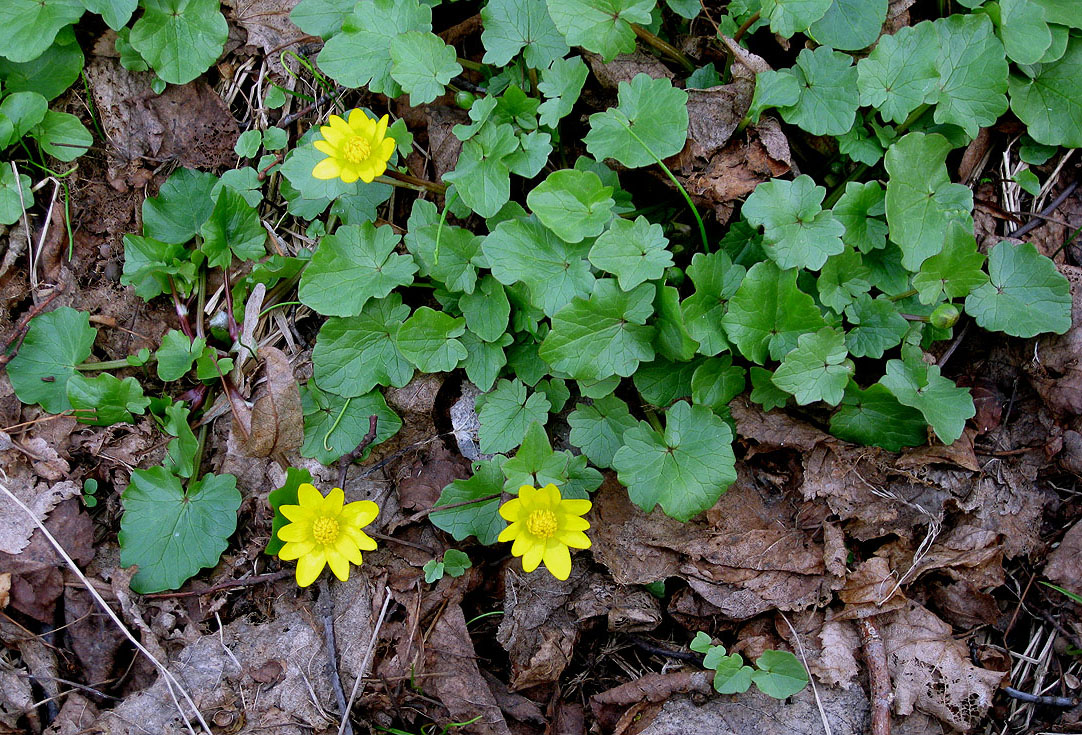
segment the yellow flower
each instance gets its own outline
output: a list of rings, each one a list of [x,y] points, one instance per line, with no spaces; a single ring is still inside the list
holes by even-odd
[[[569,548],[589,548],[592,542],[583,532],[591,526],[582,516],[591,509],[591,501],[581,499],[564,499],[556,485],[549,484],[539,489],[526,485],[520,487],[518,497],[505,502],[499,510],[501,516],[512,523],[499,534],[498,542],[514,541],[511,552],[514,557],[523,557],[523,570],[528,573],[535,570],[542,561],[556,579],[565,580],[570,576],[571,564]]]
[[[296,579],[299,586],[305,587],[314,582],[328,563],[337,578],[343,581],[348,579],[351,562],[358,565],[362,563],[361,550],[371,551],[377,548],[376,542],[361,529],[371,523],[379,513],[379,507],[372,501],[356,501],[343,506],[344,494],[340,488],[334,488],[325,498],[312,484],[304,483],[298,487],[298,505],[283,505],[278,508],[290,522],[278,530],[278,537],[284,544],[278,555],[283,560],[297,560]]]
[[[348,122],[337,115],[329,115],[329,125],[319,127],[323,140],[314,141],[315,148],[330,157],[317,163],[312,172],[315,178],[323,180],[340,178],[346,183],[352,183],[359,179],[369,184],[378,176],[384,173],[396,144],[394,139],[387,137],[388,115],[384,115],[378,122],[369,118],[361,109],[354,109],[348,115]]]

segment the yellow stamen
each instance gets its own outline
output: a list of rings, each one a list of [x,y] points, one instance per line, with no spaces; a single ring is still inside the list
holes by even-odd
[[[366,140],[358,136],[355,136],[346,141],[342,148],[342,153],[345,159],[352,163],[357,164],[364,162],[370,156],[370,145]]]
[[[327,517],[319,517],[313,523],[312,532],[314,540],[318,543],[325,545],[331,545],[337,540],[339,533],[339,525],[336,519]]]
[[[550,510],[533,510],[527,518],[526,524],[528,531],[533,535],[540,538],[549,538],[553,536],[557,529],[557,519],[555,514]]]

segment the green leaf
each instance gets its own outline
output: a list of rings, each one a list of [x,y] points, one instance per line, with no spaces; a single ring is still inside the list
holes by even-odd
[[[751,123],[758,124],[762,112],[772,107],[789,107],[797,104],[800,98],[801,90],[801,84],[790,70],[765,70],[756,74],[754,91],[752,101],[747,116]]]
[[[885,247],[888,229],[887,223],[877,216],[885,214],[885,193],[877,181],[863,182],[848,182],[844,192],[832,209],[835,219],[843,224],[845,231],[842,236],[843,242],[864,253]]]
[[[635,23],[647,25],[651,22],[651,13],[657,0],[546,0],[551,19],[570,45],[579,46],[602,55],[605,62],[612,61],[616,55],[633,51],[635,47],[635,34],[631,24]]]
[[[86,8],[91,12],[100,14],[110,28],[116,31],[127,25],[138,4],[138,0],[82,0]]]
[[[284,544],[278,537],[278,531],[290,522],[280,511],[281,505],[299,505],[298,492],[300,484],[313,482],[311,474],[306,468],[288,467],[286,471],[286,480],[282,487],[277,488],[269,493],[268,502],[273,512],[272,526],[270,538],[263,553],[273,556],[278,554]]]
[[[144,396],[142,388],[136,379],[131,377],[121,380],[108,373],[103,373],[93,378],[88,378],[80,374],[75,374],[70,377],[66,387],[68,400],[75,412],[75,416],[80,423],[98,426],[107,426],[119,423],[133,423],[133,414],[142,414],[151,401]]]
[[[501,370],[508,363],[504,348],[512,343],[513,337],[509,334],[504,334],[501,339],[491,342],[485,342],[468,329],[459,339],[465,347],[468,353],[461,366],[465,371],[467,376],[480,390],[485,391],[491,390]]]
[[[579,403],[567,418],[570,429],[569,440],[571,444],[581,449],[583,454],[595,465],[602,468],[611,468],[614,455],[623,443],[622,438],[624,431],[636,426],[637,422],[631,415],[625,402],[612,395],[595,399],[591,405]]]
[[[731,483],[736,480],[735,460],[731,444],[733,436],[730,427],[706,407],[679,402],[666,411],[666,426],[663,434],[656,431],[645,421],[624,432],[624,445],[615,454],[613,463],[621,483],[627,486],[631,500],[646,512],[651,512],[659,503],[666,514],[681,521],[686,521],[713,506]]]
[[[399,350],[396,340],[399,328],[409,314],[409,307],[403,305],[400,294],[393,293],[385,298],[370,300],[356,317],[328,319],[320,329],[312,355],[315,381],[324,389],[344,397],[359,396],[369,392],[377,385],[403,387],[413,378],[414,368]]]
[[[473,262],[480,256],[482,239],[466,229],[445,224],[441,229],[438,224],[410,227],[405,237],[405,244],[421,268],[420,275],[434,278],[442,283],[451,292],[473,293],[477,278],[477,269]],[[437,233],[440,238],[437,252]]]
[[[852,361],[847,359],[848,354],[843,333],[829,327],[824,327],[816,332],[800,335],[796,348],[785,355],[773,376],[773,381],[779,388],[794,395],[799,406],[821,400],[831,405],[837,405],[842,399],[844,389],[855,369]]]
[[[848,246],[842,253],[830,257],[822,269],[817,285],[820,301],[839,314],[850,304],[860,296],[870,291],[872,285],[870,281],[871,271],[863,263],[861,256]]]
[[[929,365],[922,360],[919,350],[903,350],[903,360],[889,360],[886,367],[886,373],[880,382],[888,389],[901,404],[917,409],[936,432],[937,436],[946,444],[951,444],[960,437],[966,420],[975,416],[975,408],[968,390],[958,387],[950,380],[941,376],[939,366]]]
[[[744,278],[737,292],[729,302],[729,308],[722,320],[729,338],[747,359],[760,364],[766,361],[768,353],[771,359],[778,360],[797,346],[798,337],[804,333],[816,331],[825,325],[823,318],[810,295],[803,292],[796,286],[797,270],[780,271],[772,261],[764,261],[753,266]]]
[[[130,582],[133,591],[144,594],[176,589],[202,569],[215,566],[228,545],[228,538],[236,530],[237,514],[241,501],[234,476],[207,474],[184,489],[180,481],[163,467],[154,467],[148,470],[132,470],[130,483],[121,496],[124,508],[119,535],[122,567],[139,566]]]
[[[481,40],[486,50],[482,62],[500,67],[507,66],[515,55],[522,51],[527,66],[534,69],[547,69],[552,62],[562,59],[570,49],[550,17],[545,4],[536,0],[490,0],[481,13],[483,29]]]
[[[995,35],[990,18],[984,14],[959,15],[936,20],[933,24],[938,32],[939,52],[936,64],[939,78],[934,119],[939,124],[949,123],[962,127],[970,138],[976,137],[980,128],[992,125],[1007,109],[1008,103],[1006,99],[1008,68],[1003,45]]]
[[[353,316],[358,314],[369,299],[386,297],[394,288],[411,284],[417,267],[410,255],[399,255],[394,252],[400,238],[390,226],[384,225],[377,228],[369,222],[361,225],[342,225],[333,234],[325,236],[301,277],[298,291],[299,299],[306,305],[325,316]]]
[[[498,512],[504,479],[501,468],[506,459],[500,454],[492,460],[476,462],[473,466],[473,475],[467,480],[455,480],[445,487],[428,517],[435,526],[448,533],[458,542],[474,535],[481,545],[495,544],[499,533],[508,525]],[[455,504],[457,506],[443,511],[438,508]],[[480,502],[471,502],[482,498],[489,498]]]
[[[865,48],[873,43],[878,39],[887,15],[888,0],[834,0],[826,14],[811,25],[809,35],[822,45],[845,51],[853,51]]]
[[[45,153],[65,162],[71,161],[87,152],[93,141],[93,137],[76,116],[69,113],[47,110],[41,122],[30,130],[29,135],[37,140]]]
[[[256,209],[263,200],[262,188],[263,182],[259,180],[259,174],[254,168],[248,166],[237,169],[226,171],[215,185],[211,192],[212,199],[217,201],[219,194],[224,187],[240,195],[249,206]]]
[[[196,360],[195,365],[197,379],[213,383],[218,381],[233,369],[233,360],[229,358],[219,358],[215,348],[207,345]]]
[[[897,306],[884,295],[873,299],[867,294],[862,294],[844,310],[847,318],[854,327],[846,334],[846,344],[850,353],[856,357],[881,358],[886,350],[900,344],[909,329],[909,322],[899,314]]]
[[[837,138],[838,142],[839,152],[857,162],[870,166],[877,164],[883,157],[884,149],[877,137],[870,135],[866,127],[858,120],[857,124],[846,133]]]
[[[48,103],[42,94],[31,91],[17,92],[7,95],[0,104],[0,115],[6,116],[13,126],[13,136],[8,143],[16,141],[43,120],[48,110]],[[0,144],[5,144],[0,139]]]
[[[0,166],[0,224],[10,225],[16,222],[22,215],[24,206],[29,210],[34,205],[34,196],[30,186],[31,180],[29,176],[19,173],[17,183],[15,173],[10,165]]]
[[[589,260],[594,266],[617,276],[621,290],[629,291],[645,281],[661,279],[665,269],[673,264],[673,258],[667,248],[668,242],[660,225],[651,223],[640,214],[634,221],[620,218],[613,220],[609,228],[597,238],[589,253]]]
[[[61,307],[31,319],[27,333],[18,352],[7,366],[7,373],[15,393],[20,401],[27,404],[38,404],[47,412],[56,414],[72,408],[66,393],[67,382],[75,372],[75,368],[89,356],[98,331],[89,326],[89,314],[67,307]]]
[[[900,404],[886,387],[879,382],[862,391],[853,381],[846,388],[841,406],[830,418],[830,432],[841,439],[864,445],[878,446],[889,451],[897,452],[906,447],[923,445],[927,439],[927,425],[920,411]]]
[[[938,93],[937,86],[939,75],[936,64],[938,45],[936,30],[930,22],[922,22],[912,26],[903,27],[893,34],[883,35],[868,56],[857,63],[859,99],[861,105],[877,108],[884,120],[897,123],[903,122],[911,112],[923,104],[934,101]]]
[[[947,139],[937,134],[909,133],[890,147],[885,156],[885,166],[890,176],[886,191],[885,204],[891,239],[899,245],[903,253],[902,266],[911,271],[917,271],[923,261],[941,251],[949,224],[956,219],[973,228],[968,216],[973,204],[972,191],[963,185],[950,183],[945,163],[946,156],[952,147]]]
[[[402,33],[393,38],[390,45],[390,53],[393,63],[390,73],[392,78],[410,95],[410,105],[428,104],[444,93],[446,86],[453,77],[461,73],[462,68],[456,60],[457,54],[454,48],[445,44],[439,37],[429,31],[418,31],[414,30]]]
[[[569,243],[577,243],[588,237],[600,235],[612,218],[613,189],[602,185],[600,178],[593,172],[570,169],[561,169],[550,174],[527,195],[527,203],[539,220],[559,237]]]
[[[305,136],[295,149],[289,154],[281,166],[281,172],[292,186],[298,191],[303,199],[312,200],[329,200],[321,205],[324,209],[330,200],[343,195],[357,192],[361,186],[383,187],[384,185],[375,183],[368,185],[358,182],[347,184],[339,178],[324,180],[314,178],[312,171],[317,163],[327,157],[325,154],[315,149],[311,142],[316,137],[314,133]]]
[[[519,379],[528,386],[535,386],[545,375],[549,374],[550,369],[546,362],[538,356],[538,343],[527,337],[522,341],[509,347],[507,351],[508,365]]]
[[[536,390],[544,394],[551,404],[549,412],[553,414],[557,414],[561,412],[569,399],[571,394],[566,381],[558,378],[539,380],[536,386]]]
[[[195,455],[198,450],[198,441],[188,422],[190,411],[183,401],[175,401],[165,408],[165,420],[162,426],[162,430],[175,438],[168,442],[162,464],[170,473],[181,477],[190,478],[196,469],[194,465]]]
[[[598,380],[614,375],[631,376],[641,361],[650,361],[654,356],[652,341],[655,329],[644,324],[652,313],[655,290],[653,284],[643,284],[629,292],[622,292],[613,279],[601,279],[596,282],[589,299],[577,297],[552,318],[552,330],[539,347],[539,354],[549,365],[575,379]]]
[[[518,134],[519,149],[513,152],[504,159],[511,173],[514,173],[525,178],[535,178],[545,166],[552,151],[551,134],[534,130],[528,134]]]
[[[1062,334],[1072,326],[1072,302],[1069,283],[1050,259],[1038,253],[1031,243],[1022,243],[1016,246],[1008,242],[1000,242],[991,251],[988,265],[989,281],[975,288],[965,300],[966,310],[982,328],[994,331],[1001,331],[1013,336],[1030,338],[1038,334],[1050,332]]]
[[[589,294],[595,280],[586,257],[590,243],[569,244],[533,218],[527,219],[520,218],[500,223],[483,241],[482,250],[490,265],[494,277],[506,286],[520,281],[528,286],[532,303],[543,310],[546,315],[552,316],[576,297]]]
[[[713,681],[713,685],[716,691],[721,694],[741,694],[747,691],[751,684],[754,673],[750,666],[744,664],[742,656],[735,653],[728,656],[716,657],[714,661],[715,675]]]
[[[242,260],[256,260],[266,254],[265,243],[267,234],[263,227],[256,209],[248,204],[240,194],[229,188],[223,188],[219,193],[212,212],[199,231],[203,239],[200,249],[207,257],[207,267],[229,268],[233,255]]]
[[[757,366],[751,366],[749,373],[753,388],[749,399],[763,406],[763,411],[769,411],[775,408],[785,408],[790,395],[777,387],[772,380],[773,372]]]
[[[492,275],[485,275],[472,293],[463,295],[458,302],[469,330],[485,342],[495,342],[507,331],[510,312],[510,304],[503,286]]]
[[[825,45],[813,50],[804,49],[799,53],[792,71],[801,87],[799,100],[792,106],[779,108],[785,122],[797,125],[813,135],[843,135],[853,126],[858,105],[857,96],[852,93],[857,83],[857,71],[850,56],[833,50]]]
[[[1074,28],[1082,28],[1082,21],[1077,12],[1077,5],[1071,0],[1030,0],[1030,3],[1043,9],[1046,21],[1050,23],[1062,24]]]
[[[841,237],[845,230],[843,225],[835,219],[831,211],[822,209],[821,205],[826,194],[826,189],[816,185],[810,176],[801,175],[792,181],[776,179],[758,185],[743,205],[742,213],[752,225],[764,227],[764,241],[766,254],[774,260],[780,269],[803,268],[818,270],[823,266],[829,256],[841,253],[844,248]]]
[[[506,159],[518,149],[519,143],[510,124],[484,125],[479,132],[464,143],[454,170],[444,175],[444,181],[454,184],[461,198],[473,211],[485,218],[495,216],[508,201],[510,194],[510,167]]]
[[[688,331],[699,344],[699,353],[706,355],[715,355],[729,348],[723,321],[727,302],[737,291],[746,273],[745,267],[733,264],[728,254],[721,250],[710,254],[696,253],[685,272],[695,285],[695,292],[682,302],[682,307]]]
[[[806,31],[813,23],[824,17],[831,5],[833,0],[762,0],[761,7],[762,18],[769,20],[771,31],[786,38],[792,37],[795,33]]]
[[[313,458],[327,466],[333,465],[340,457],[355,450],[370,429],[370,416],[377,415],[376,438],[360,459],[367,457],[373,447],[382,443],[394,435],[401,427],[401,420],[387,405],[382,394],[377,390],[359,397],[345,398],[323,391],[311,380],[307,385],[301,387],[302,409],[304,416],[304,442],[301,448],[301,456]]]
[[[444,312],[438,312],[428,307],[419,307],[399,328],[396,339],[401,354],[421,371],[426,373],[449,372],[468,356],[467,350],[457,338],[465,332],[465,320],[461,317],[455,318]]]
[[[586,79],[590,71],[580,57],[576,56],[565,59],[555,59],[549,68],[542,71],[538,90],[544,94],[546,99],[539,107],[540,124],[547,127],[555,127],[559,121],[571,112],[575,103],[578,99]],[[540,5],[531,1],[530,6]]]
[[[356,0],[300,0],[289,14],[290,20],[305,33],[314,36],[319,36],[328,39],[340,31],[344,22],[351,12],[356,4]]]
[[[499,381],[495,390],[487,394],[479,412],[480,428],[478,433],[480,450],[484,454],[505,453],[520,445],[527,429],[532,423],[545,424],[551,404],[543,393],[535,392],[527,397],[527,388],[518,380],[511,381],[505,379]]]
[[[679,291],[673,286],[658,286],[655,301],[656,318],[653,325],[657,328],[654,345],[660,355],[675,362],[691,360],[699,349],[700,345],[689,332],[679,297]]]
[[[448,549],[444,554],[443,564],[447,574],[455,578],[462,576],[466,570],[472,567],[472,563],[467,554],[457,549]]]
[[[1046,145],[1074,148],[1082,147],[1082,81],[1076,73],[1082,61],[1082,39],[1072,35],[1065,53],[1059,60],[1042,66],[1036,76],[1031,79],[1018,75],[1011,75],[1008,81],[1011,109],[1027,127],[1027,133],[1035,140]]]
[[[0,55],[0,75],[7,93],[30,91],[37,92],[50,101],[63,93],[79,76],[84,64],[83,53],[72,29],[69,25],[59,31],[51,45],[44,52],[27,62],[17,63],[9,60]]]
[[[586,466],[586,457],[572,455],[566,451],[553,452],[543,425],[534,422],[528,429],[521,445],[514,458],[507,460],[502,467],[505,478],[503,490],[516,495],[521,485],[528,484],[538,488],[550,483],[561,488],[563,497],[586,499],[602,482],[602,474]]]
[[[692,402],[697,405],[703,405],[715,411],[721,411],[731,400],[744,391],[746,384],[746,370],[742,367],[733,365],[731,356],[725,355],[719,358],[707,359],[696,368],[691,378]]]
[[[250,129],[241,134],[234,145],[234,152],[239,156],[243,158],[252,158],[257,154],[262,144],[262,132],[257,129]]]
[[[796,694],[807,686],[809,679],[806,669],[793,653],[767,649],[755,662],[758,669],[752,675],[752,680],[761,691],[774,698],[781,700]]]
[[[967,296],[972,290],[988,282],[988,277],[982,269],[986,257],[978,251],[976,240],[972,232],[956,220],[948,226],[943,250],[938,254],[929,258],[922,263],[920,270],[912,279],[913,287],[917,289],[920,302],[924,304],[935,304],[945,297],[948,300]]]
[[[391,75],[392,61],[390,50],[393,39],[409,31],[431,31],[431,8],[414,0],[372,0],[371,2],[357,3],[353,11],[342,24],[342,30],[327,41],[319,55],[318,64],[321,69],[339,83],[352,88],[367,86],[371,92],[392,97],[400,96],[402,90]]]
[[[196,235],[215,207],[215,201],[211,196],[211,192],[218,179],[211,174],[182,168],[174,172],[160,188],[157,196],[144,199],[142,206],[143,234],[163,243],[176,244],[186,243]]]
[[[143,0],[144,13],[131,28],[130,43],[151,66],[161,79],[172,84],[187,84],[213,65],[221,54],[228,34],[228,25],[219,8],[218,0]]]
[[[16,63],[30,62],[46,51],[62,28],[79,20],[85,9],[81,0],[9,0],[5,10],[6,31],[0,38],[0,55]]]
[[[688,129],[687,94],[684,90],[673,87],[671,81],[665,78],[654,79],[641,72],[630,83],[620,82],[618,89],[618,106],[589,116],[590,131],[585,138],[587,149],[595,159],[613,158],[629,168],[637,168],[655,163],[655,156],[664,159],[681,151],[685,143]]]
[[[690,398],[692,394],[691,380],[698,363],[687,362],[675,363],[663,358],[659,358],[651,362],[643,365],[634,373],[633,380],[635,387],[646,404],[663,408],[682,398]]]
[[[698,631],[689,646],[691,650],[699,653],[706,654],[712,647],[712,638],[706,633],[702,631]]]
[[[1042,8],[1027,0],[1000,0],[1000,35],[1007,57],[1019,64],[1034,64],[1040,61],[1046,52],[1052,45],[1053,38]]]
[[[169,382],[178,380],[190,371],[195,360],[202,353],[205,346],[205,339],[197,336],[193,341],[178,330],[169,330],[163,337],[159,348],[155,353],[157,361],[156,369],[159,379],[165,382]]]

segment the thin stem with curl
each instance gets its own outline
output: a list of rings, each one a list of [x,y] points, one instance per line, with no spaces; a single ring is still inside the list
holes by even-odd
[[[709,252],[709,246],[704,223],[689,194],[672,172],[662,160],[635,132],[627,122],[620,120],[620,122],[629,133],[647,152],[655,161],[681,193],[692,213],[697,224],[703,247],[703,252]]]

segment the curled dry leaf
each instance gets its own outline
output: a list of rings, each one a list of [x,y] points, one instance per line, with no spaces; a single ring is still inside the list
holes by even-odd
[[[975,726],[984,717],[992,703],[992,698],[1004,677],[1002,673],[981,668],[970,663],[968,650],[965,642],[954,639],[951,627],[925,608],[912,602],[888,620],[881,628],[894,687],[896,714],[905,715],[917,710],[930,714],[959,730],[966,731]]]
[[[1044,576],[1054,583],[1078,594],[1082,594],[1082,522],[1078,522],[1066,533],[1059,545],[1048,555],[1044,570]]]
[[[280,349],[265,345],[258,351],[265,368],[265,382],[259,386],[251,409],[247,437],[241,431],[239,444],[244,454],[253,457],[265,457],[277,452],[288,452],[301,446],[304,437],[303,416],[299,391],[289,359]]]
[[[636,51],[630,54],[619,54],[610,62],[605,63],[600,55],[587,52],[584,56],[599,84],[603,87],[610,89],[617,89],[620,82],[630,83],[635,76],[642,73],[656,79],[661,78],[674,79],[674,73],[656,58],[640,51]]]
[[[34,484],[26,479],[11,483],[7,488],[26,505],[38,519],[44,519],[55,506],[63,500],[79,494],[81,490],[76,483],[69,481],[58,482],[50,486],[44,483]],[[0,515],[0,552],[14,555],[22,551],[28,545],[30,537],[36,527],[31,519],[5,500],[4,505],[9,509]]]

